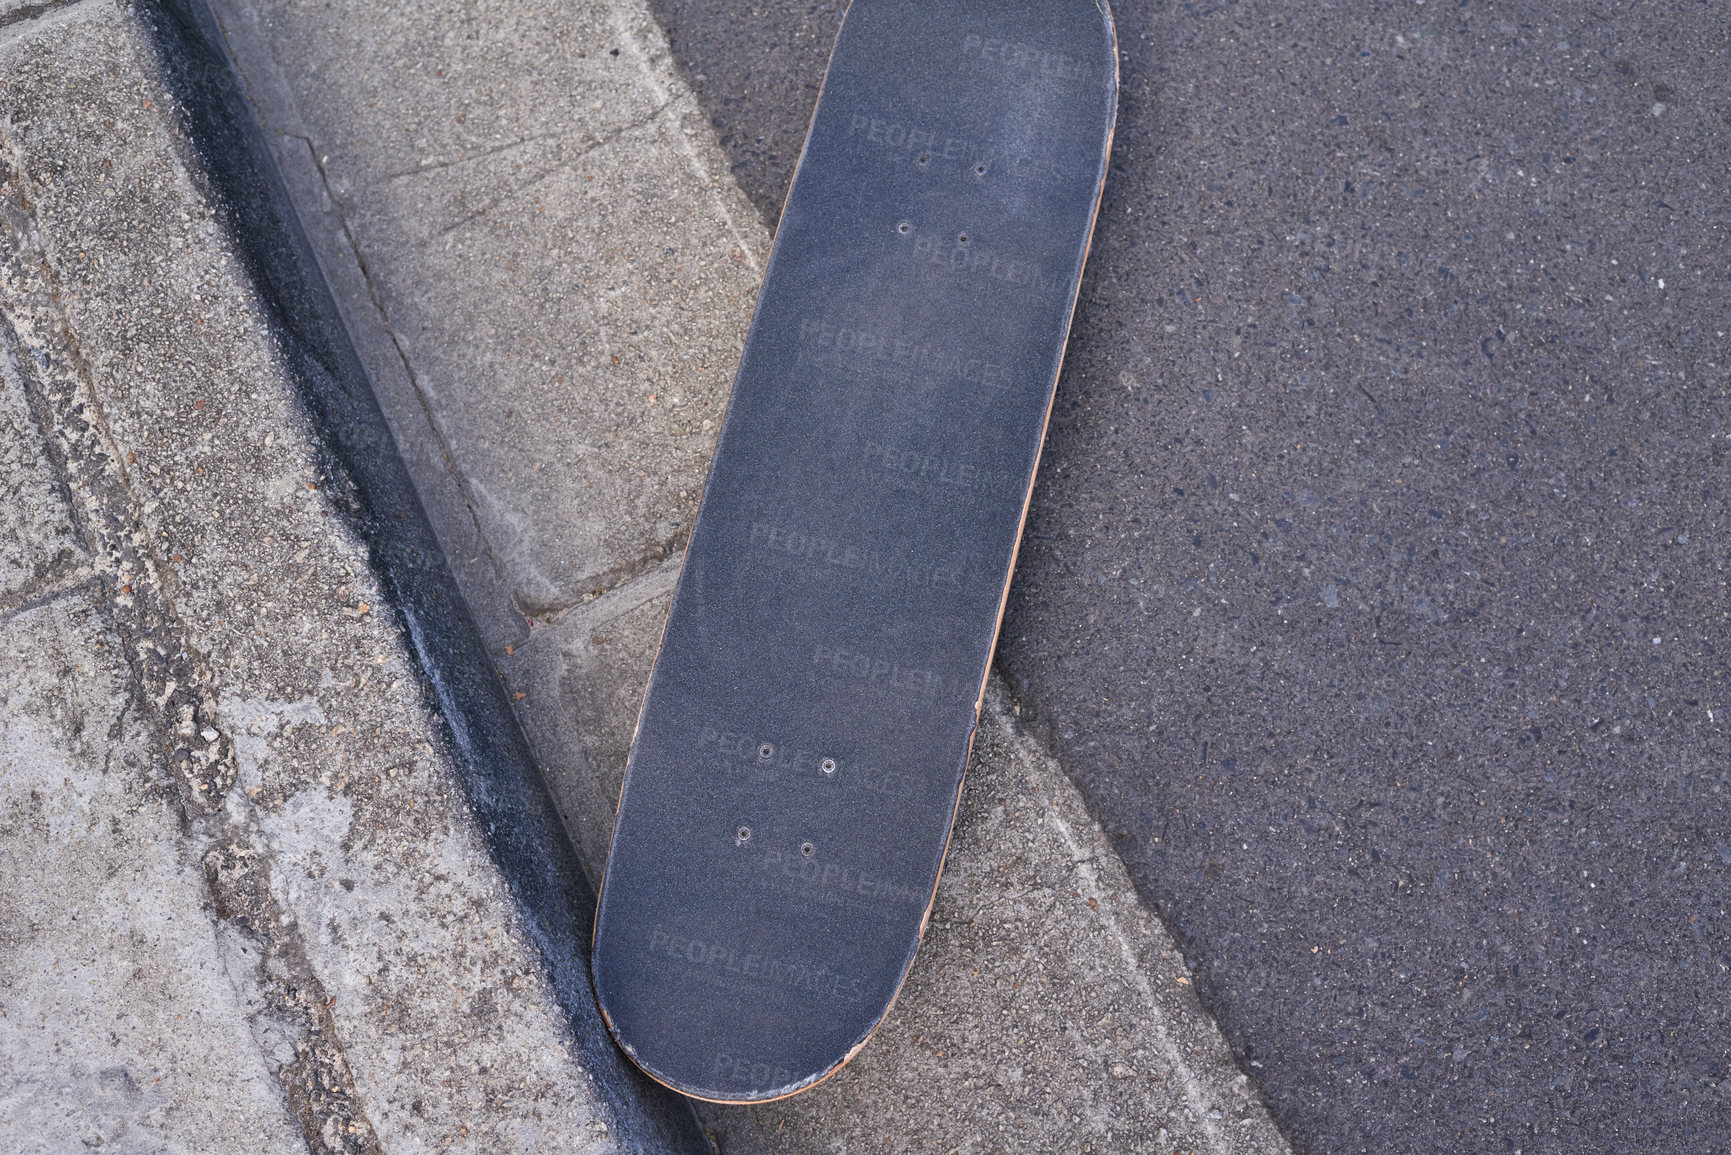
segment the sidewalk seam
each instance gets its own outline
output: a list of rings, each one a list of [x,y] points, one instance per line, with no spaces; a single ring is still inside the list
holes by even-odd
[[[622,616],[672,592],[684,560],[684,550],[669,550],[668,554],[654,565],[628,575],[592,598],[557,611],[551,625],[558,625],[570,621],[586,623],[590,626],[598,626]]]

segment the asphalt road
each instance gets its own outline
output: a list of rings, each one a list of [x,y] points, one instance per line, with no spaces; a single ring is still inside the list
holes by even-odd
[[[1186,948],[1200,991],[1299,1151],[1731,1151],[1731,920],[1727,917],[1731,695],[1731,346],[1731,20],[1713,3],[1121,3],[1122,93],[1116,153],[999,654],[1000,665]],[[749,192],[772,219],[790,177],[842,5],[659,0],[656,7]]]

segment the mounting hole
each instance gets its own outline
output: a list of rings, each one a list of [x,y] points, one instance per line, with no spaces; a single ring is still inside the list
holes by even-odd
[[[912,227],[910,222],[904,221],[898,224],[897,229],[898,233],[905,235],[911,233]]]
[[[824,758],[820,764],[819,769],[825,775],[832,775],[836,772],[837,766],[836,760],[832,758]]]
[[[808,841],[801,844],[800,853],[805,857],[811,857],[815,852],[815,846]]]
[[[773,744],[765,742],[760,745],[757,752],[760,759],[766,761],[772,758],[774,751]]]
[[[969,243],[970,239],[969,235],[965,233],[958,234],[958,244],[965,245]]]
[[[738,844],[742,845],[746,843],[751,839],[752,833],[748,825],[740,825],[736,832],[736,840]]]

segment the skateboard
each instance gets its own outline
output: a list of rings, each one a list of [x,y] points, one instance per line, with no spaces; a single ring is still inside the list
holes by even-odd
[[[619,1046],[649,1076],[690,1097],[726,1103],[767,1102],[811,1087],[855,1056],[882,1020],[910,969],[935,897],[1107,166],[1118,88],[1115,39],[1105,0],[853,0],[838,37],[778,230],[634,737],[596,917],[593,963],[598,1003]]]

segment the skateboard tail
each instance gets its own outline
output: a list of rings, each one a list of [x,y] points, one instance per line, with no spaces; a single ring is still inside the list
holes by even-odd
[[[688,1085],[679,1081],[679,1076],[671,1072],[660,1072],[628,1043],[615,1036],[616,1041],[627,1058],[651,1079],[689,1098],[725,1105],[763,1105],[793,1096],[814,1087],[836,1073],[864,1049],[871,1037],[869,1033],[848,1050],[834,1065],[826,1069],[808,1074],[791,1083],[754,1090],[749,1098],[740,1098],[737,1091],[721,1088],[708,1088]]]
[[[905,982],[932,912],[1104,179],[1116,105],[1117,58],[1109,11],[1096,0],[855,0],[844,21],[783,214],[633,742],[595,925],[594,979],[603,1014],[620,1048],[651,1077],[694,1099],[761,1104],[809,1089],[853,1059],[879,1028]]]

